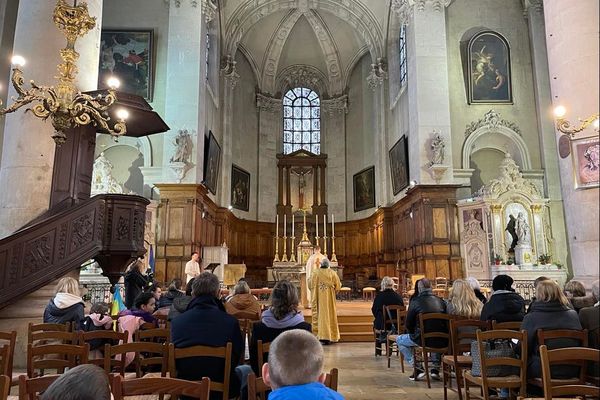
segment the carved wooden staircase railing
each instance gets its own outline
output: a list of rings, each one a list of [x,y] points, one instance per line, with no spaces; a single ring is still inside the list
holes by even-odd
[[[75,269],[79,268],[85,261],[93,258],[100,263],[104,273],[113,284],[119,279],[121,272],[130,261],[144,254],[144,230],[146,205],[150,202],[141,196],[114,194],[102,194],[83,201],[63,211],[38,220],[33,224],[22,229],[10,236],[0,240],[0,309]]]

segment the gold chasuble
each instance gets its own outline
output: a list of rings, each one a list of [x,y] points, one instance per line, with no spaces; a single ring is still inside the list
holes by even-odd
[[[327,340],[335,342],[339,341],[340,337],[336,309],[336,291],[340,291],[341,283],[337,273],[327,267],[314,269],[308,281],[308,285],[311,289],[312,295],[311,303],[312,307],[312,330],[319,340]]]

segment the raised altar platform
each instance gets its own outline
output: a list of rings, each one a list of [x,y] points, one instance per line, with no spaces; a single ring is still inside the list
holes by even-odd
[[[557,282],[562,288],[567,280],[567,271],[563,268],[559,268],[555,265],[539,265],[535,266],[531,265],[492,265],[490,268],[492,278],[498,275],[503,274],[511,276],[516,281],[533,281],[539,277],[544,276]]]

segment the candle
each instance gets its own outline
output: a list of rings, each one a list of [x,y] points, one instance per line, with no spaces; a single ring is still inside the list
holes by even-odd
[[[324,234],[324,237],[327,237],[326,228],[326,220],[327,218],[325,213],[323,221]]]
[[[277,213],[276,218],[276,238],[278,238],[278,231],[279,217]]]
[[[318,224],[318,215],[315,215],[316,219],[316,237],[319,237]]]
[[[332,222],[331,220],[332,228],[332,237],[335,237],[334,222],[334,215],[332,212]]]
[[[284,219],[283,234],[284,239],[286,236],[286,216],[288,215],[284,214]]]
[[[295,217],[293,213],[292,216],[292,225],[291,229],[292,233],[291,236],[294,237],[295,237],[295,226],[294,228]]]

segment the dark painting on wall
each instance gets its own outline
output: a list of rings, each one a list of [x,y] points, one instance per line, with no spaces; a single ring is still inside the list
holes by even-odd
[[[354,206],[354,211],[356,212],[375,207],[375,186],[374,165],[359,172],[353,176]]]
[[[510,50],[506,39],[496,32],[488,31],[477,33],[472,37],[468,44],[468,88],[469,104],[478,103],[512,103],[511,77],[510,60]]]
[[[209,136],[206,140],[205,147],[204,179],[204,184],[211,193],[216,195],[217,185],[219,174],[220,159],[221,153],[221,149],[211,130],[209,132]]]
[[[153,48],[153,30],[102,30],[100,48],[100,59],[98,83],[98,89],[108,89],[107,81],[109,77],[113,76],[119,79],[120,83],[119,91],[141,96],[152,102],[153,60],[154,55]]]
[[[393,195],[397,195],[400,191],[409,185],[409,175],[408,152],[408,145],[406,136],[404,134],[396,143],[389,152],[391,175],[393,191]]]
[[[232,165],[231,182],[231,207],[244,211],[249,211],[249,199],[250,177],[250,173],[235,165]]]

